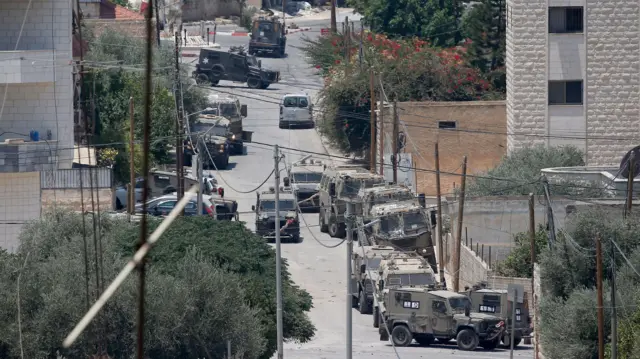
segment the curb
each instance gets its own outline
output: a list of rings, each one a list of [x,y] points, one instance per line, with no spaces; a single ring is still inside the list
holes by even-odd
[[[210,31],[209,34],[212,35],[232,36],[249,36],[249,33],[247,32],[241,31],[223,32],[216,32]]]
[[[192,57],[194,58],[199,56],[199,54],[182,54],[182,57]]]
[[[309,31],[312,29],[309,27],[303,27],[305,28],[291,29],[286,29],[286,34],[290,34],[305,31]]]
[[[249,33],[247,32],[238,32],[234,31],[231,35],[232,36],[249,36]]]

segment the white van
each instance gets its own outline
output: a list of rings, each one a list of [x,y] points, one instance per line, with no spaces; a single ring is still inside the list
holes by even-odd
[[[299,94],[288,94],[284,95],[280,103],[280,107],[279,128],[284,129],[300,126],[312,128],[314,127],[313,114],[313,105],[310,96],[304,93]]]

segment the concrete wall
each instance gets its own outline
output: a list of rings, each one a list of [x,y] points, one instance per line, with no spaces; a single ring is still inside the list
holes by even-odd
[[[533,335],[534,353],[534,359],[546,359],[542,353],[542,348],[540,342],[539,330],[540,320],[539,304],[541,296],[540,268],[538,264],[534,264],[534,276],[533,280],[534,294],[534,310],[533,315],[534,331]]]
[[[12,252],[17,250],[19,244],[18,237],[25,222],[39,218],[41,213],[40,196],[40,172],[25,172],[23,173],[0,173],[0,247],[8,250]]]
[[[48,210],[56,208],[63,208],[78,211],[82,211],[81,193],[79,189],[43,189],[41,195],[42,210]],[[94,194],[95,212],[102,211],[109,211],[113,209],[113,197],[112,190],[108,188],[94,189]],[[94,211],[91,204],[91,190],[86,188],[83,192],[84,200],[84,211]]]
[[[529,223],[528,197],[479,197],[466,199],[463,220],[463,243],[467,237],[474,242],[474,249],[476,243],[485,244],[485,258],[488,262],[488,246],[492,247],[491,253],[492,257],[490,261],[494,263],[504,260],[515,244],[513,238],[515,234],[528,231]],[[561,197],[553,197],[552,206],[554,212],[556,229],[564,228],[565,223],[567,205],[576,203],[576,201]],[[536,224],[546,224],[545,206],[544,197],[535,196],[535,218]],[[456,234],[458,211],[458,202],[451,198],[446,198],[449,202],[447,210],[451,218],[452,233]]]
[[[468,173],[471,174],[485,171],[496,166],[506,153],[506,110],[504,101],[476,101],[472,102],[406,102],[396,104],[400,122],[399,131],[407,135],[404,152],[411,153],[416,168],[435,169],[434,146],[437,141],[439,146],[441,177],[441,189],[443,194],[452,193],[456,182],[459,186],[462,156],[468,156]],[[436,195],[435,173],[417,170],[416,173],[417,191],[429,195]],[[388,107],[385,112],[383,129],[384,135],[385,152],[391,152],[393,125],[393,115]],[[455,121],[456,129],[439,129],[439,123],[443,121]]]
[[[72,58],[71,23],[72,10],[70,2],[61,0],[34,0],[27,13],[28,2],[16,0],[0,0],[0,51],[8,51],[19,50],[34,50],[30,55],[21,55],[29,58],[33,67],[45,68],[54,74],[55,82],[28,83],[10,84],[0,124],[0,128],[23,135],[33,130],[39,131],[41,138],[45,138],[49,130],[53,140],[59,141],[59,168],[70,168],[73,144],[72,67],[70,62]],[[5,134],[0,137],[0,141],[9,138],[22,137],[15,134]],[[25,25],[18,43],[18,37],[25,14],[27,14]],[[4,93],[6,84],[0,84],[0,93]],[[42,50],[48,50],[46,56],[38,55]]]
[[[213,20],[217,17],[240,16],[242,10],[240,1],[236,0],[185,0],[182,9],[182,21],[186,22],[204,20]]]
[[[146,24],[144,20],[120,20],[98,19],[87,19],[85,22],[87,26],[91,28],[95,36],[100,36],[108,27],[112,30],[127,34],[132,37],[142,38],[146,38]],[[156,36],[155,30],[152,35],[155,40]]]

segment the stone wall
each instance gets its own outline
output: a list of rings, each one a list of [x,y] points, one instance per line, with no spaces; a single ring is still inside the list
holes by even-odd
[[[205,20],[213,20],[218,17],[240,16],[242,8],[240,0],[185,0],[182,9],[182,21],[187,22]]]
[[[42,209],[44,211],[56,208],[63,208],[78,211],[82,211],[81,193],[79,189],[43,189],[41,193]],[[94,189],[93,195],[95,207],[95,212],[102,211],[111,211],[113,208],[113,191],[109,188],[104,188],[100,189]],[[84,211],[93,211],[92,204],[91,189],[83,189]]]

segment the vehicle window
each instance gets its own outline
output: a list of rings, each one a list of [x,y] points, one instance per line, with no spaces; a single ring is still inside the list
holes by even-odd
[[[221,104],[220,107],[220,111],[222,116],[232,117],[237,115],[239,111],[238,110],[235,104]]]
[[[341,194],[346,196],[357,195],[362,185],[362,181],[360,180],[347,180],[343,182],[343,184]]]
[[[160,175],[155,175],[154,178],[154,186],[157,188],[166,188],[166,187],[171,185],[171,183],[169,177]]]
[[[299,102],[298,106],[302,108],[304,108],[308,107],[309,104],[307,99],[301,97],[300,99],[299,97]]]
[[[449,303],[454,311],[461,312],[459,311],[464,311],[466,307],[467,307],[471,308],[471,304],[470,300],[466,297],[460,297],[456,298],[451,298],[449,299]]]
[[[244,68],[245,66],[245,61],[243,57],[235,56],[232,58],[233,64],[233,66],[237,68]]]
[[[394,216],[390,216],[382,217],[380,220],[380,230],[384,233],[389,233],[398,231],[402,228],[401,225],[400,217],[396,215],[392,215]]]
[[[441,313],[446,313],[447,310],[446,305],[444,301],[435,300],[433,301],[432,302],[432,309],[434,312]]]
[[[177,202],[178,201],[172,200],[170,201],[163,202],[159,204],[158,204],[157,208],[161,210],[170,210],[174,208]]]
[[[418,286],[431,285],[435,284],[435,276],[425,273],[415,273],[413,274],[393,274],[389,276],[389,281],[392,282],[397,283],[396,285],[408,286],[409,285]]]
[[[296,209],[296,205],[294,201],[292,200],[280,200],[279,203],[279,210],[282,211],[287,211],[294,210]],[[262,210],[269,211],[274,211],[275,209],[275,201],[271,200],[264,200],[262,201],[261,202],[261,206]]]
[[[366,261],[366,265],[367,269],[373,270],[377,270],[379,267],[381,263],[382,258],[368,258]]]
[[[316,183],[320,182],[322,178],[322,174],[318,173],[310,172],[306,172],[308,173],[294,173],[292,176],[293,182],[302,183]]]
[[[283,106],[286,107],[297,107],[298,102],[297,99],[299,98],[295,97],[287,97],[284,99],[284,103]]]
[[[138,181],[135,186],[135,188],[144,188],[144,181]]]
[[[426,218],[420,213],[405,213],[403,216],[405,230],[414,230],[427,227]]]
[[[189,210],[193,210],[197,208],[197,203],[195,202],[188,202],[186,206],[185,205],[185,209]]]

